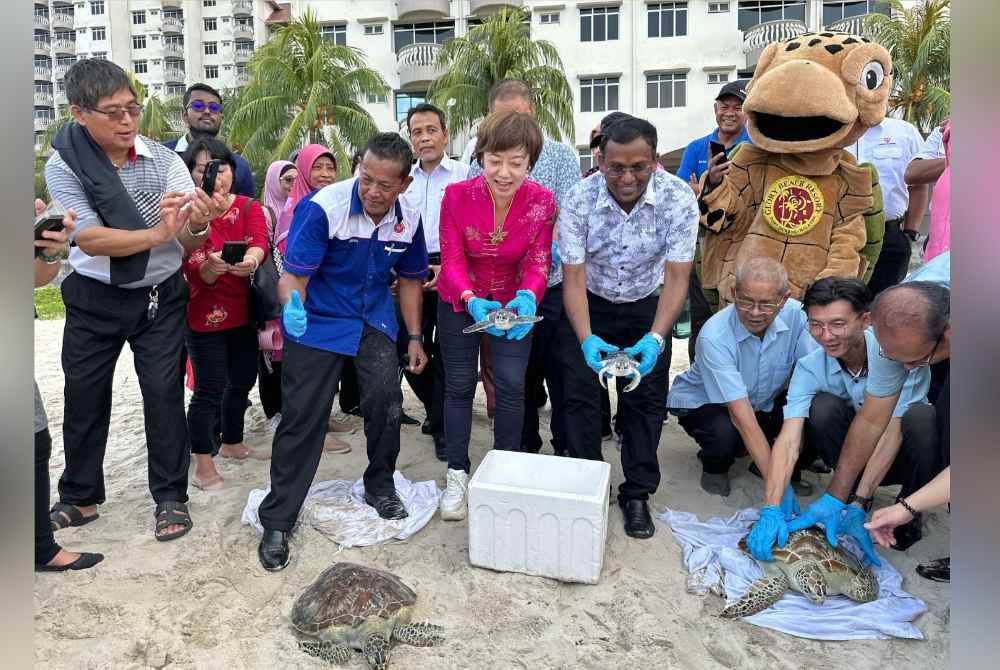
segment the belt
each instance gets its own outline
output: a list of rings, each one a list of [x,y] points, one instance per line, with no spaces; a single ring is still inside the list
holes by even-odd
[[[900,218],[886,220],[886,226],[892,225],[898,227],[905,221],[905,217],[898,217]]]

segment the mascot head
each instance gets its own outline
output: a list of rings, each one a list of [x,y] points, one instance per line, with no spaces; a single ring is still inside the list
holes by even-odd
[[[865,131],[883,120],[892,84],[891,59],[886,49],[863,38],[844,33],[805,33],[788,41],[770,43],[761,54],[743,106],[747,119],[747,130],[754,144],[767,151],[778,153],[801,153],[844,147],[856,141]]]

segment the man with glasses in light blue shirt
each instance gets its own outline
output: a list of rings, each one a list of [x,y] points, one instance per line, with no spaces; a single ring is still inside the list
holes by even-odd
[[[701,487],[709,493],[727,496],[730,491],[728,470],[745,447],[761,473],[768,472],[770,464],[770,442],[780,430],[782,403],[779,398],[797,360],[818,347],[808,331],[800,302],[790,298],[787,275],[781,264],[771,258],[753,258],[743,264],[736,273],[736,302],[709,318],[697,342],[697,356],[691,368],[675,379],[667,400],[669,411],[679,417],[679,423],[700,447],[699,457],[703,465]],[[793,474],[793,486],[787,491],[785,505],[790,506],[794,501],[793,487],[801,495],[808,495],[812,488]]]

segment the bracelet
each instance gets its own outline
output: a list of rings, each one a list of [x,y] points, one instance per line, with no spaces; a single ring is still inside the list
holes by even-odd
[[[55,264],[61,262],[61,256],[57,255],[53,256],[48,256],[43,254],[39,254],[38,258],[46,264]]]
[[[203,237],[207,235],[210,227],[210,225],[206,225],[201,231],[196,233],[190,228],[190,220],[185,224],[186,232],[193,238],[198,238]]]
[[[903,506],[905,510],[909,512],[912,516],[917,517],[919,513],[909,505],[903,497],[897,498],[897,503]]]
[[[251,269],[251,274],[255,273],[260,266],[260,263],[255,256],[250,255],[249,257],[254,263],[254,267],[252,271]]]
[[[414,341],[422,343],[423,342],[423,338],[422,334],[414,334],[410,333],[409,335],[408,333],[408,340],[410,341]]]
[[[656,341],[659,347],[659,352],[662,353],[665,351],[665,341],[664,337],[655,332],[651,331],[648,334]]]

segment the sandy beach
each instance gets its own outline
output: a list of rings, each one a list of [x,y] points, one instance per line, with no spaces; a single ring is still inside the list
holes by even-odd
[[[904,576],[903,588],[924,600],[930,610],[915,622],[927,639],[824,642],[806,640],[716,616],[723,603],[716,595],[701,597],[687,593],[680,549],[662,522],[651,540],[641,541],[625,537],[619,508],[612,506],[602,579],[594,587],[474,568],[468,563],[466,522],[446,523],[436,517],[409,541],[344,550],[305,523],[292,538],[293,561],[285,571],[273,575],[262,570],[255,555],[259,536],[239,521],[249,490],[266,486],[269,462],[218,460],[229,486],[220,492],[189,491],[194,529],[179,541],[160,543],[153,539],[153,504],[148,491],[141,397],[127,346],[117,365],[111,430],[105,463],[107,499],[98,522],[58,532],[57,540],[69,549],[102,551],[107,559],[94,569],[76,573],[36,575],[34,595],[36,666],[52,669],[217,668],[236,669],[321,668],[330,666],[299,651],[287,619],[294,598],[316,575],[336,560],[348,560],[392,571],[418,593],[416,618],[446,626],[447,643],[434,648],[394,647],[391,667],[408,669],[509,668],[553,669],[746,668],[789,669],[880,668],[939,669],[948,664],[950,636],[950,586],[920,579],[913,569],[920,562],[948,555],[950,519],[944,508],[928,515],[924,539],[907,552],[879,550]],[[695,512],[704,519],[760,503],[761,482],[746,471],[747,458],[733,468],[733,494],[724,499],[701,491],[695,444],[672,419],[664,427],[659,449],[663,482],[651,503],[655,514],[666,508]],[[51,466],[53,489],[63,468],[61,352],[63,321],[35,321],[35,375],[45,401],[53,439]],[[414,427],[404,427],[398,468],[412,481],[436,479],[442,487],[445,466],[435,459],[431,439]],[[346,437],[355,448],[349,455],[324,455],[316,480],[358,479],[366,463],[362,434]],[[246,421],[248,446],[267,449],[270,440],[255,388]],[[470,451],[475,468],[492,441],[480,390]],[[615,486],[622,480],[620,461],[613,442],[604,444]],[[672,374],[687,368],[686,342],[674,342]],[[404,383],[406,412],[423,419],[423,409]],[[875,506],[890,504],[896,487],[880,489]],[[803,474],[820,492],[830,475]],[[345,668],[367,668],[359,654]]]

